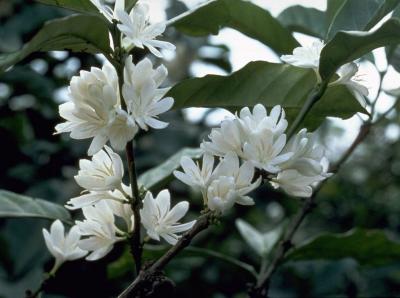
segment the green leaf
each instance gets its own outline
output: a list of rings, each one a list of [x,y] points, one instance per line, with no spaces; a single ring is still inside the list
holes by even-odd
[[[312,8],[308,8],[298,5],[292,6],[286,9],[278,16],[278,20],[286,27],[291,31],[303,33],[309,35],[323,39],[325,35],[325,12]]]
[[[38,2],[48,5],[56,6],[76,11],[88,13],[98,13],[98,11],[96,7],[88,0],[35,0]]]
[[[139,0],[126,0],[125,3],[125,7],[126,11],[130,12],[130,11],[135,5],[138,1]]]
[[[4,71],[11,66],[17,63],[34,52],[42,51],[69,50],[77,52],[100,53],[110,53],[111,51],[107,25],[101,18],[95,16],[81,15],[74,15],[68,17],[54,20],[46,23],[42,29],[19,51],[0,55],[0,72]]]
[[[187,156],[191,158],[199,158],[202,154],[202,150],[198,148],[184,148],[175,154],[167,160],[158,166],[151,169],[142,174],[138,179],[139,185],[141,185],[148,189],[151,189],[161,184],[171,176],[173,171],[180,167],[180,161],[183,156]]]
[[[183,81],[174,86],[167,95],[176,99],[174,108],[201,107],[208,107],[212,108],[219,107],[226,108],[233,111],[245,106],[253,106],[260,102],[269,108],[279,104],[284,107],[290,120],[294,118],[302,107],[306,99],[316,83],[316,77],[312,70],[303,69],[284,64],[277,64],[260,61],[250,63],[240,70],[228,76],[208,75],[202,78],[194,78]],[[304,125],[311,129],[318,127],[327,116],[346,118],[351,116],[355,113],[364,111],[356,100],[344,86],[330,87],[320,101],[314,106]]]
[[[327,39],[330,39],[341,30],[366,31],[370,29],[380,21],[385,16],[389,13],[400,3],[399,0],[346,0],[341,3],[340,7],[336,12],[327,32]]]
[[[71,218],[70,214],[63,206],[47,201],[40,199],[36,199],[26,196],[3,190],[0,190],[0,218],[41,218],[45,219],[54,220],[59,219],[67,223],[71,223]]]
[[[325,79],[329,79],[341,65],[359,58],[368,53],[374,49],[379,47],[397,44],[400,42],[400,20],[394,19],[390,19],[379,28],[372,32],[339,32],[331,41],[326,44],[321,53],[320,66],[319,70],[322,78]]]
[[[400,259],[400,243],[392,241],[382,230],[365,230],[357,228],[343,234],[327,234],[321,235],[306,243],[298,247],[294,250],[286,257],[286,261],[314,260],[318,259],[331,260],[337,260],[345,258],[354,258],[361,266],[377,266],[390,264]]]
[[[216,0],[204,5],[190,13],[179,16],[170,22],[176,29],[186,34],[194,36],[205,36],[211,34],[217,34],[222,27],[229,27],[235,29],[246,35],[259,41],[281,54],[290,53],[298,44],[290,32],[277,21],[269,12],[254,4],[248,1],[238,0]]]

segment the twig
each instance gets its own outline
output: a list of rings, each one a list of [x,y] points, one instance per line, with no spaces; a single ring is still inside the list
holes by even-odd
[[[292,239],[294,235],[307,215],[316,207],[315,198],[320,190],[327,180],[323,180],[315,189],[311,197],[306,199],[302,207],[294,217],[286,231],[269,265],[265,270],[261,270],[260,275],[255,286],[249,291],[249,297],[254,298],[268,297],[268,290],[271,277],[283,260],[288,250],[293,246]],[[358,134],[354,141],[346,151],[338,162],[330,167],[329,172],[333,173],[337,173],[342,165],[346,162],[351,155],[361,142],[367,137],[371,130],[372,123],[368,121],[362,125]]]
[[[46,274],[46,275],[43,280],[41,284],[38,289],[36,289],[33,293],[31,290],[27,290],[26,293],[26,298],[35,298],[39,297],[40,294],[45,290],[48,285],[50,281],[54,276],[55,275]]]
[[[134,229],[131,237],[130,238],[130,244],[131,250],[135,263],[136,273],[139,274],[141,267],[142,248],[141,237],[141,219],[140,214],[141,202],[137,178],[135,160],[133,148],[133,141],[129,141],[126,145],[126,156],[128,164],[129,179],[132,191],[131,206],[134,217]],[[122,109],[127,110],[126,102],[123,96],[124,72],[124,67],[126,56],[121,46],[121,34],[117,28],[117,23],[114,23],[113,39],[115,46],[114,56],[115,60],[113,64],[117,71],[120,99]]]
[[[212,213],[208,212],[199,217],[192,229],[185,233],[179,241],[172,247],[161,257],[153,264],[148,268],[140,272],[136,279],[117,297],[119,298],[140,297],[139,293],[142,283],[147,281],[153,275],[160,271],[180,252],[189,245],[194,237],[209,226],[213,215]]]

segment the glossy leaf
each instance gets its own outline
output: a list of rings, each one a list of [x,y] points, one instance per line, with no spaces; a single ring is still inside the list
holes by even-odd
[[[41,218],[45,219],[54,220],[59,219],[65,222],[70,223],[71,219],[70,213],[62,206],[51,202],[40,199],[36,199],[26,196],[3,190],[0,190],[0,218]]]
[[[202,78],[194,78],[183,81],[172,88],[168,95],[175,98],[175,108],[200,107],[222,107],[234,111],[245,106],[253,106],[260,102],[269,108],[279,104],[284,107],[290,120],[294,118],[300,110],[309,94],[316,84],[316,79],[313,71],[294,67],[289,65],[258,61],[250,63],[240,70],[228,76],[208,75]],[[326,116],[345,118],[351,117],[354,113],[363,111],[362,107],[344,86],[330,87],[320,101],[314,106],[306,120],[305,125],[311,129],[319,126]]]
[[[375,31],[371,32],[339,32],[324,48],[321,53],[320,68],[320,74],[323,79],[329,79],[341,65],[359,58],[368,53],[374,49],[379,47],[398,44],[400,41],[400,20],[396,19],[390,19]]]
[[[199,158],[202,154],[201,149],[197,148],[186,148],[181,150],[175,154],[167,160],[158,166],[151,169],[147,171],[140,176],[138,181],[140,186],[141,185],[147,189],[151,189],[155,187],[161,183],[169,178],[172,174],[172,172],[180,167],[180,161],[183,156],[187,156],[191,158]]]
[[[77,52],[100,53],[111,53],[107,24],[100,18],[95,16],[81,15],[74,15],[68,17],[47,22],[41,30],[20,50],[16,52],[3,54],[0,55],[0,72],[4,71],[9,67],[17,63],[34,52],[44,51],[69,50]]]
[[[293,49],[298,43],[287,29],[282,26],[269,12],[254,4],[248,1],[238,0],[216,0],[208,3],[190,13],[174,19],[169,22],[177,29],[186,34],[194,36],[205,36],[211,34],[218,34],[221,28],[228,27],[235,29],[246,35],[259,41],[270,47],[278,53],[291,53]]]
[[[389,13],[400,3],[399,0],[346,0],[341,3],[340,7],[336,12],[328,29],[327,36],[328,40],[335,36],[340,30],[355,31],[366,31],[370,29],[380,21],[383,17]]]
[[[377,230],[372,230],[355,229],[343,234],[327,234],[321,235],[306,243],[298,247],[287,256],[286,261],[313,260],[319,259],[326,260],[337,260],[345,258],[353,258],[361,265],[369,266],[388,265],[400,259],[400,243],[391,240],[383,231]]]
[[[47,5],[51,5],[60,7],[64,8],[81,12],[92,13],[97,13],[97,8],[88,0],[36,0],[36,1]]]
[[[278,20],[286,27],[291,31],[303,33],[309,35],[323,39],[325,35],[325,13],[322,11],[313,8],[309,8],[298,5],[292,6],[286,9],[278,16]]]

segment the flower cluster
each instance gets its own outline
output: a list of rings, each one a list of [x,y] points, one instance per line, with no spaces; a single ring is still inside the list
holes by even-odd
[[[56,271],[63,262],[84,257],[90,261],[98,260],[108,254],[117,242],[125,240],[134,233],[135,218],[131,204],[133,199],[132,188],[123,183],[124,173],[124,166],[120,156],[112,150],[123,150],[141,128],[146,131],[150,128],[160,129],[167,127],[168,123],[158,120],[159,115],[171,109],[174,102],[173,98],[164,96],[170,88],[160,88],[169,73],[163,64],[155,69],[150,59],[146,58],[135,64],[129,55],[124,62],[123,78],[118,78],[117,72],[111,64],[106,63],[101,69],[94,67],[89,71],[81,71],[79,76],[72,77],[69,88],[69,101],[59,106],[59,115],[67,121],[56,126],[56,133],[70,133],[70,137],[76,139],[93,139],[87,153],[93,158],[80,160],[78,173],[75,177],[76,183],[84,189],[80,196],[70,199],[65,207],[71,210],[82,210],[84,219],[77,220],[66,236],[64,232],[64,225],[59,221],[54,221],[49,232],[44,229],[43,233],[48,249],[56,259],[52,274]],[[125,12],[125,0],[116,0],[113,11],[107,4],[97,0],[90,0],[111,24],[115,19],[122,34],[122,42],[127,52],[134,47],[147,48],[158,57],[162,56],[157,48],[174,49],[174,45],[154,39],[165,31],[165,24],[148,24],[148,7],[141,3],[136,3],[130,13]],[[175,244],[182,234],[194,225],[195,221],[182,224],[178,222],[186,215],[190,204],[184,200],[171,209],[170,195],[168,190],[162,190],[155,199],[149,190],[146,194],[140,212],[141,222],[150,238],[159,241],[161,237],[171,244]],[[119,87],[119,80],[123,79],[123,85]],[[112,147],[107,146],[108,141]]]
[[[132,140],[140,128],[147,130],[148,126],[158,129],[165,128],[167,124],[156,119],[158,115],[167,111],[171,108],[174,102],[171,97],[163,98],[169,88],[158,88],[166,78],[168,73],[163,65],[153,70],[153,63],[148,59],[144,59],[135,65],[132,61],[132,57],[127,57],[124,74],[125,79],[122,91],[123,97],[128,110],[121,109],[121,101],[116,72],[112,66],[107,64],[101,69],[93,67],[90,72],[81,71],[80,76],[73,77],[69,89],[69,96],[71,100],[61,105],[59,109],[60,115],[67,121],[56,126],[57,133],[70,132],[71,138],[80,139],[93,138],[87,154],[92,155],[98,152],[109,140],[114,150],[122,150],[128,142]]]
[[[281,60],[296,67],[307,68],[313,69],[317,76],[317,80],[321,81],[319,70],[320,56],[325,44],[320,40],[313,42],[311,46],[298,47],[294,49],[292,55],[285,55],[281,56]],[[365,97],[369,95],[368,88],[361,84],[362,80],[358,74],[357,76],[358,68],[357,64],[353,62],[349,62],[338,69],[336,73],[339,78],[335,81],[329,84],[330,86],[339,85],[345,85],[348,89],[358,101],[362,107],[366,107],[366,102]]]
[[[186,156],[182,158],[181,165],[184,172],[175,171],[175,176],[184,183],[200,190],[209,209],[223,212],[235,204],[250,205],[254,203],[252,199],[246,195],[261,184],[261,176],[255,180],[255,168],[264,173],[274,188],[281,188],[289,194],[298,197],[308,197],[312,195],[312,185],[323,180],[330,175],[327,171],[327,163],[322,146],[316,144],[313,134],[309,133],[304,129],[288,141],[285,132],[288,125],[284,110],[279,106],[275,106],[268,115],[264,105],[257,104],[251,113],[249,108],[243,108],[238,115],[224,120],[219,127],[212,130],[209,136],[209,141],[204,141],[200,147],[205,151],[201,167]],[[214,170],[214,155],[221,159]],[[240,167],[240,158],[243,162]]]

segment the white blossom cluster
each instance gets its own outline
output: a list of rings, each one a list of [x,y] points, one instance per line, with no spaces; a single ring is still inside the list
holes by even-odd
[[[314,136],[305,129],[302,130],[288,141],[285,132],[288,125],[284,110],[279,106],[275,106],[268,115],[264,105],[257,104],[251,113],[249,108],[243,108],[238,115],[225,119],[218,128],[213,128],[209,136],[209,140],[200,144],[204,152],[202,165],[196,164],[189,158],[183,157],[181,161],[183,172],[175,171],[175,176],[184,183],[200,190],[208,208],[222,213],[236,204],[251,205],[255,202],[246,195],[259,186],[261,182],[261,174],[256,180],[255,175],[255,168],[264,173],[273,187],[282,189],[289,194],[298,197],[308,197],[312,195],[312,185],[325,179],[330,175],[327,171],[328,162],[324,155],[324,148],[316,143]],[[215,155],[220,160],[214,169]]]
[[[135,64],[130,56],[125,60],[122,89],[119,88],[117,72],[111,64],[105,64],[101,69],[94,67],[89,71],[81,71],[79,76],[72,77],[69,88],[69,101],[59,106],[59,115],[67,121],[56,126],[56,133],[68,132],[73,139],[88,139],[93,138],[87,154],[92,158],[80,160],[78,173],[75,177],[77,184],[83,188],[81,195],[70,199],[66,204],[66,208],[72,210],[82,210],[84,219],[76,221],[74,226],[65,234],[63,224],[58,220],[51,225],[50,231],[43,229],[43,233],[47,247],[56,260],[51,275],[55,272],[63,262],[78,259],[86,256],[86,260],[93,261],[102,258],[111,251],[115,243],[126,240],[134,231],[134,216],[131,205],[132,189],[123,183],[124,173],[124,166],[120,156],[111,149],[121,150],[134,138],[139,129],[147,131],[149,127],[159,129],[167,127],[168,123],[159,120],[158,116],[173,107],[174,99],[164,96],[170,88],[160,88],[169,73],[163,64],[155,69],[150,59],[146,58]],[[127,52],[134,47],[147,48],[159,58],[161,54],[158,49],[175,49],[174,45],[154,39],[165,31],[165,24],[148,24],[148,7],[140,2],[135,5],[129,14],[125,10],[125,1],[117,0],[113,10],[104,2],[97,0],[90,0],[110,23],[117,21],[118,27],[122,34],[122,42]],[[143,207],[140,211],[141,222],[149,237],[158,241],[162,238],[173,246],[177,242],[181,234],[192,227],[196,221],[181,224],[180,220],[184,217],[189,208],[189,203],[185,201],[179,203],[171,209],[170,192],[164,189],[155,198],[149,190],[143,200]],[[108,141],[112,147],[107,146]]]

